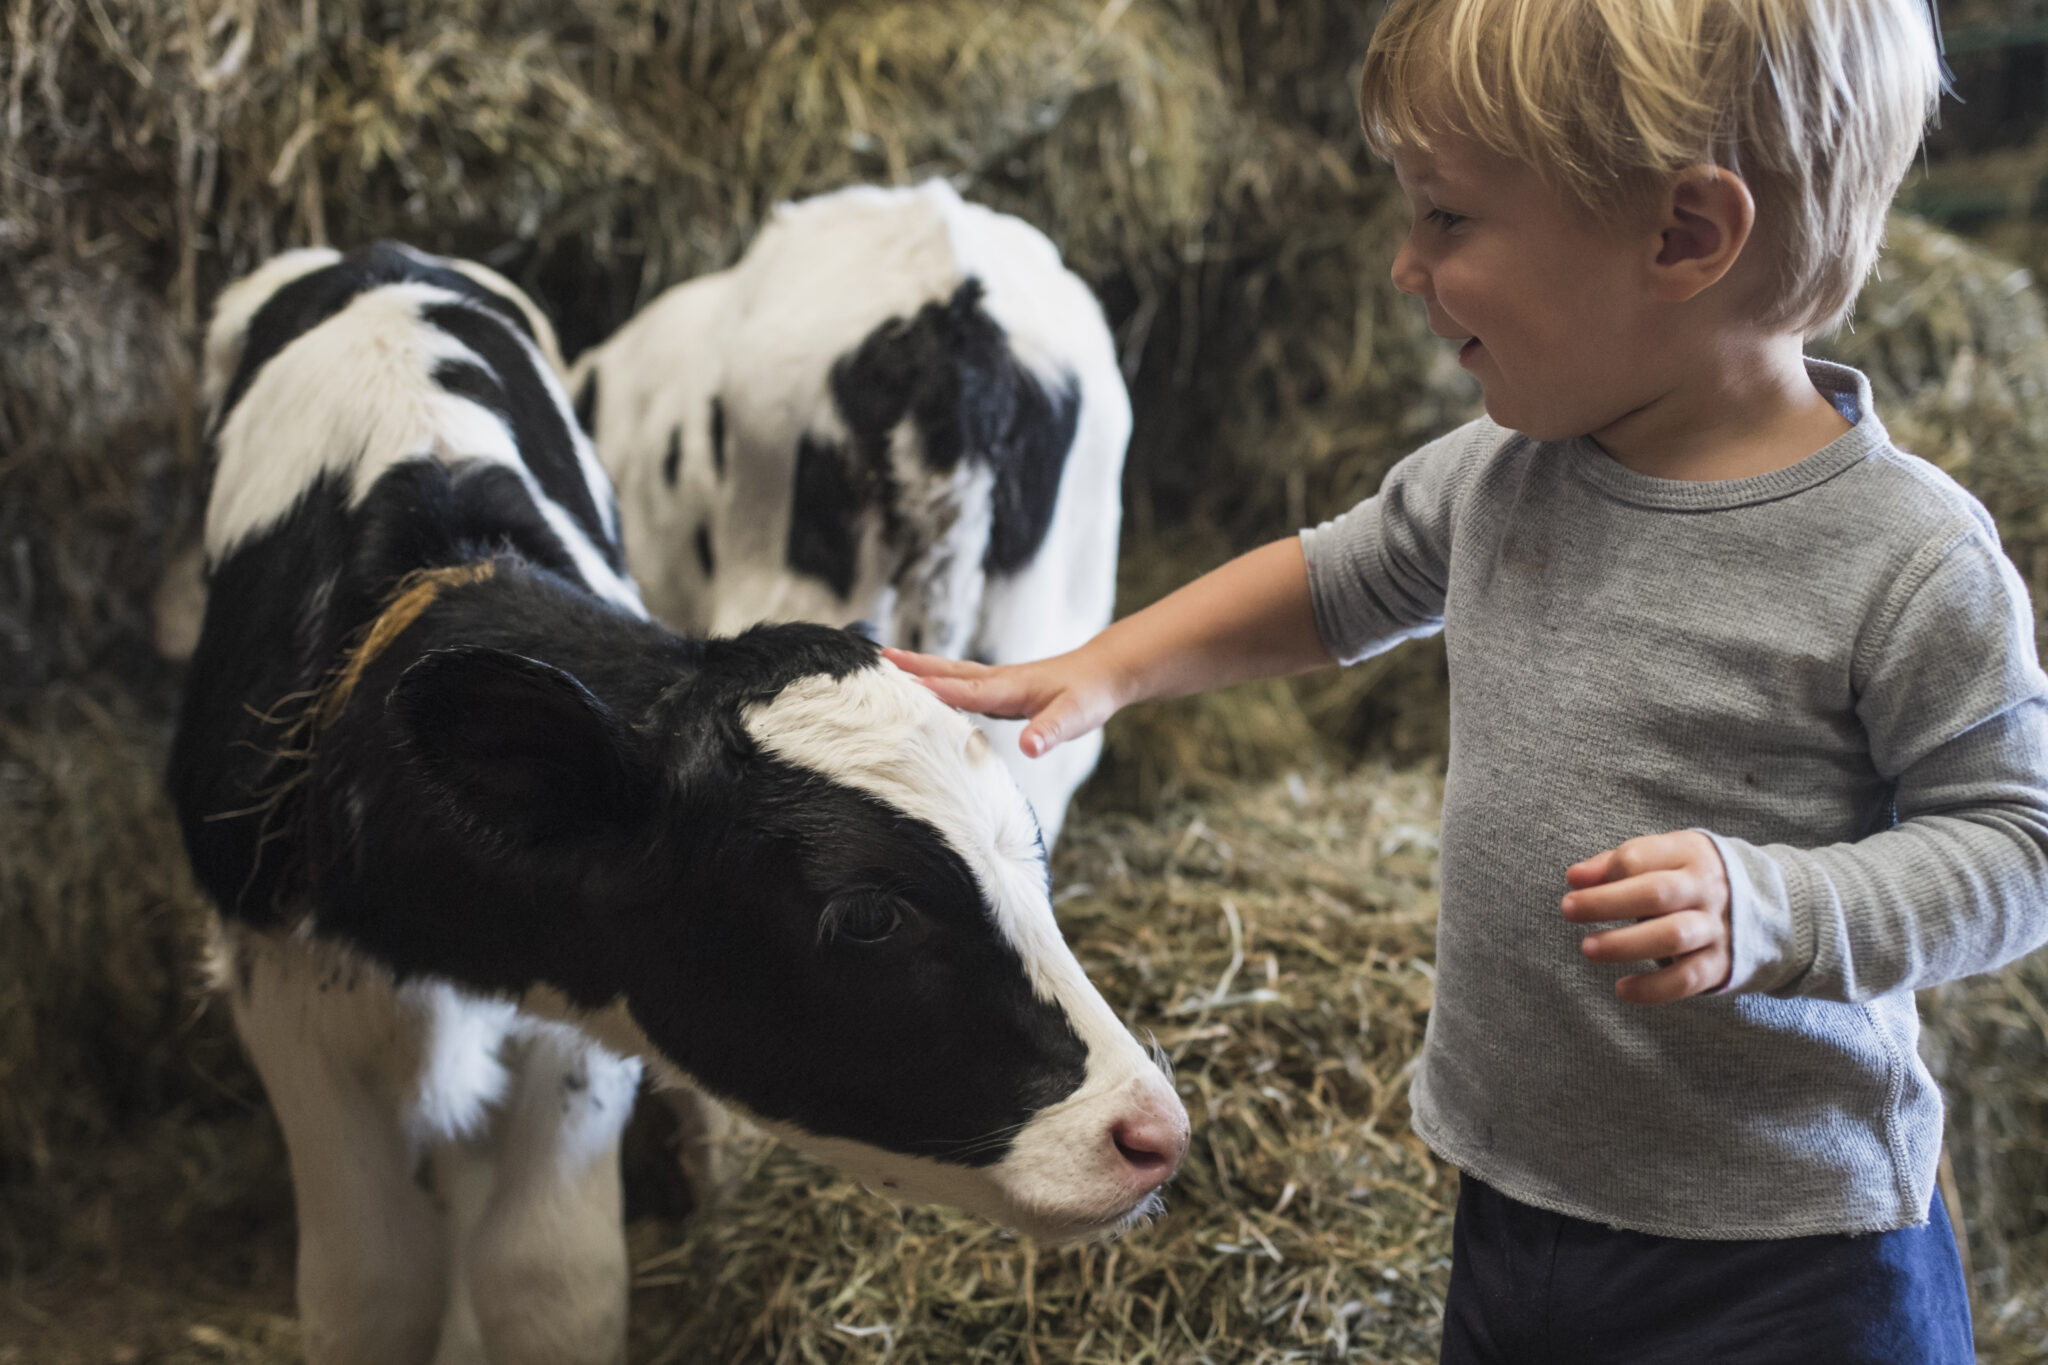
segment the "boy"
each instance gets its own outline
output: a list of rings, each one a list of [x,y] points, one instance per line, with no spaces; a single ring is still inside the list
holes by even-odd
[[[1481,383],[1488,416],[1412,454],[1347,516],[1238,558],[1057,659],[1001,669],[893,654],[956,705],[1031,720],[1019,742],[1030,755],[1091,730],[1128,703],[1357,659],[1442,628],[1448,641],[1453,726],[1443,816],[1438,993],[1411,1093],[1417,1132],[1462,1172],[1444,1361],[1970,1362],[1967,1294],[1935,1183],[1942,1101],[1916,1050],[1915,988],[1994,968],[2048,939],[2048,699],[2027,598],[1981,505],[1930,465],[1892,449],[1857,372],[1801,358],[1802,342],[1848,312],[1939,87],[1939,58],[1922,0],[1395,0],[1367,55],[1361,101],[1370,143],[1393,162],[1415,220],[1392,270]]]

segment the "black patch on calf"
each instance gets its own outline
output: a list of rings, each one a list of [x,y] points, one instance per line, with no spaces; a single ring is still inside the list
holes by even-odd
[[[694,534],[694,546],[700,567],[704,576],[707,580],[715,577],[715,563],[710,529],[707,523],[699,523]]]
[[[277,524],[240,544],[213,570],[206,613],[172,750],[168,776],[196,879],[226,914],[258,924],[272,923],[303,890],[297,858],[310,697],[334,668],[354,632],[373,617],[405,573],[508,553],[580,584],[573,562],[514,471],[494,463],[415,460],[391,467],[353,509],[345,475],[329,473],[316,480]],[[352,807],[337,797],[332,814],[345,828]]]
[[[485,370],[466,362],[442,363],[434,376],[444,387],[493,411],[505,421],[521,457],[548,498],[570,514],[612,568],[623,573],[622,551],[605,529],[579,459],[569,423],[553,399],[528,350],[485,314],[464,305],[433,305],[422,311],[424,321],[461,341],[481,358]]]
[[[351,610],[338,591],[314,595],[318,609],[308,612],[308,585],[317,584],[345,557],[347,491],[343,477],[321,476],[265,535],[243,543],[212,568],[207,605],[166,773],[195,879],[225,914],[260,924],[273,921],[291,886],[293,846],[287,837],[297,824],[300,765],[288,755],[297,748],[290,729],[306,715],[303,698],[324,674],[346,628],[333,615]]]
[[[800,440],[796,460],[786,558],[789,568],[823,580],[843,602],[850,597],[857,572],[860,514],[869,501],[863,483],[849,467],[845,448],[806,435]]]
[[[586,435],[595,437],[594,420],[599,380],[597,369],[593,366],[587,373],[574,399],[573,412],[578,425]]]
[[[721,480],[725,476],[727,465],[726,440],[726,422],[724,406],[720,397],[714,394],[709,403],[709,426],[711,453],[715,476]]]
[[[1013,367],[1004,331],[981,306],[983,286],[972,277],[961,284],[948,301],[926,303],[910,321],[894,317],[875,328],[854,352],[835,362],[830,379],[834,401],[857,440],[885,462],[889,435],[907,416],[915,420],[922,439],[925,464],[940,471],[953,469],[965,455],[982,452],[1006,423],[1009,396],[1002,377]]]
[[[682,435],[680,426],[671,429],[662,466],[662,474],[664,482],[673,489],[678,483],[682,454]]]
[[[1079,385],[1070,375],[1060,389],[1048,393],[1023,366],[1014,367],[1014,403],[1006,426],[988,450],[993,472],[990,537],[983,561],[989,574],[1014,574],[1034,559],[1050,527],[1066,459],[1074,443],[1079,419]]]
[[[581,574],[563,541],[535,505],[528,488],[514,470],[491,461],[465,461],[450,465],[424,458],[395,465],[379,478],[352,519],[348,563],[350,579],[387,588],[415,568],[452,565],[508,553],[580,584]]]
[[[993,476],[990,537],[983,564],[990,573],[1013,574],[1034,558],[1050,526],[1064,465],[1076,435],[1079,412],[1078,382],[1071,376],[1051,392],[1012,354],[1005,331],[984,308],[982,283],[970,277],[944,302],[927,303],[909,322],[895,317],[874,330],[855,351],[834,364],[830,389],[866,466],[886,477],[890,435],[906,417],[916,424],[926,465],[943,473],[966,459],[986,463]]]

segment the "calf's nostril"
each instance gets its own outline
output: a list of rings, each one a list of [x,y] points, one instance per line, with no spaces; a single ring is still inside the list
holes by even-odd
[[[1116,1122],[1111,1131],[1113,1144],[1121,1157],[1137,1171],[1168,1173],[1176,1166],[1185,1149],[1186,1139],[1176,1126],[1153,1120],[1126,1120]]]

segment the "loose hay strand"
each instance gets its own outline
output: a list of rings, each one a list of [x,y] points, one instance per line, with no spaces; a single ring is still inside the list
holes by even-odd
[[[483,560],[474,563],[416,570],[405,575],[390,593],[385,606],[367,626],[336,669],[318,691],[310,707],[314,733],[326,729],[344,712],[365,670],[448,590],[479,584],[495,576],[495,561]]]

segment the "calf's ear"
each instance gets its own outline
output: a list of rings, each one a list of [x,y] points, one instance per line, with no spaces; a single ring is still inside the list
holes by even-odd
[[[488,647],[459,647],[428,652],[406,669],[385,702],[421,775],[452,810],[486,831],[523,843],[543,843],[585,836],[631,823],[648,808],[654,786],[654,771],[630,730],[572,674],[547,663]]]

